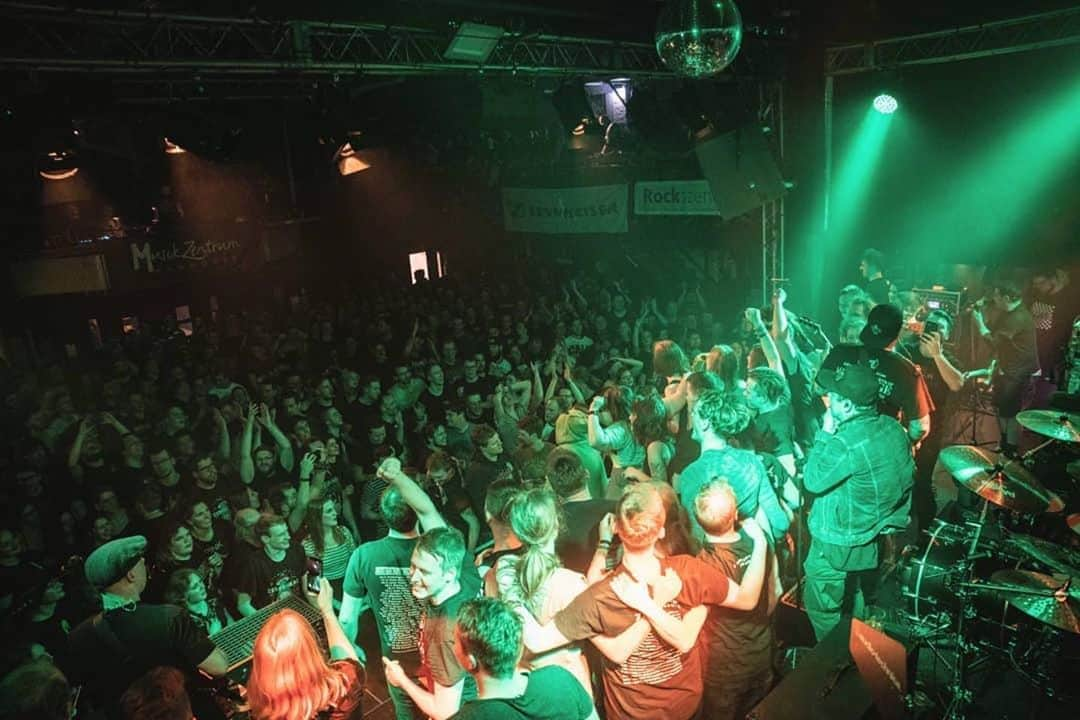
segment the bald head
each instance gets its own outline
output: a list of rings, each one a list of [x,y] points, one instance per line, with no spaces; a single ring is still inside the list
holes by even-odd
[[[704,486],[695,497],[694,506],[695,517],[707,534],[718,536],[731,532],[734,528],[737,515],[737,506],[734,492],[725,479],[716,479]]]

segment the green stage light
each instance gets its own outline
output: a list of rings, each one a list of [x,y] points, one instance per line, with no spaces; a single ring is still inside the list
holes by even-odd
[[[888,115],[894,113],[898,108],[898,103],[896,98],[886,93],[881,93],[873,101],[873,108],[879,113]]]

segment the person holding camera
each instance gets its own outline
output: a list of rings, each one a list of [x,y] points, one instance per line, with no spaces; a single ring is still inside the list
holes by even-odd
[[[916,473],[913,491],[913,513],[919,529],[925,529],[936,514],[936,503],[933,493],[932,475],[946,434],[947,414],[951,412],[950,395],[963,389],[965,379],[958,360],[948,347],[953,328],[953,319],[945,310],[935,309],[928,314],[918,332],[913,333],[903,342],[897,345],[897,351],[920,369],[931,398],[933,409],[930,415],[930,431],[916,451]]]

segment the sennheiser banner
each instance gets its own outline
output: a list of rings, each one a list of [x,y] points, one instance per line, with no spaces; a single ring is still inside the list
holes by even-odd
[[[703,179],[684,181],[640,181],[635,184],[635,215],[720,215],[720,211],[714,199],[708,182]]]
[[[626,233],[628,229],[629,200],[628,186],[624,184],[565,188],[503,188],[504,227],[511,231],[552,234]]]

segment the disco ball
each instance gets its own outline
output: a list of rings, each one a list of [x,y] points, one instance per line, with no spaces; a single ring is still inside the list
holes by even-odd
[[[737,5],[729,0],[670,0],[660,15],[655,36],[656,49],[664,64],[677,74],[697,78],[716,75],[730,65],[740,49],[742,36],[742,20]]]

